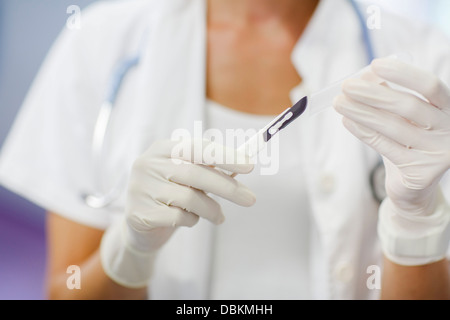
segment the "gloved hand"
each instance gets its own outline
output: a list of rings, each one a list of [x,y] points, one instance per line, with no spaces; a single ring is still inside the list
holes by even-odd
[[[249,189],[217,168],[240,174],[245,174],[253,171],[253,165],[245,155],[205,140],[187,140],[179,141],[160,141],[155,143],[140,157],[134,162],[128,187],[125,218],[107,230],[103,237],[100,249],[102,264],[107,275],[121,285],[132,288],[146,287],[152,273],[152,264],[159,249],[171,236],[177,227],[193,227],[201,217],[219,225],[225,220],[219,204],[206,194],[213,194],[242,206],[252,206],[256,198]],[[218,159],[224,159],[219,164]]]
[[[450,166],[450,89],[434,75],[393,58],[377,59],[370,65],[374,78],[386,81],[381,84],[377,81],[357,79],[346,81],[343,85],[343,94],[335,99],[334,108],[344,116],[343,123],[348,130],[383,156],[386,172],[386,191],[388,196],[381,206],[378,230],[381,242],[385,255],[394,262],[403,265],[422,265],[438,261],[444,258],[450,241],[450,211],[439,189],[439,182]]]

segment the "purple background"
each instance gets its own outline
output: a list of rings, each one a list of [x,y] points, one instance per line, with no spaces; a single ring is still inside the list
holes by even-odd
[[[17,196],[10,193],[4,189],[0,189],[0,300],[12,300],[19,299],[36,300],[45,298],[44,289],[45,265],[46,252],[45,243],[45,230],[44,211],[38,208]]]

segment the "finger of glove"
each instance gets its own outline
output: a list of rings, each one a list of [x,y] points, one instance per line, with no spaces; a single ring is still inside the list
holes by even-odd
[[[429,130],[438,127],[441,122],[442,116],[442,112],[427,102],[412,94],[405,92],[401,92],[387,86],[356,79],[345,81],[343,87],[344,94],[354,100],[373,107],[391,112],[400,116],[416,124],[420,127]]]
[[[178,164],[184,161],[198,164],[202,164],[210,166],[214,166],[227,171],[239,174],[248,174],[253,170],[254,166],[250,158],[243,153],[231,148],[220,145],[209,140],[193,139],[183,139],[178,141],[167,140],[158,142],[153,145],[152,156],[156,155],[172,159],[175,164]]]
[[[192,187],[205,192],[206,193],[211,193],[235,203],[241,206],[252,206],[256,201],[255,195],[244,185],[235,179],[220,171],[207,166],[187,163],[169,165],[163,168],[161,173],[167,180],[186,186]]]
[[[422,150],[427,150],[433,147],[433,140],[429,138],[429,132],[417,127],[405,119],[387,111],[375,108],[353,100],[343,95],[336,97],[335,104],[335,109],[345,117],[377,133],[369,139],[375,140],[371,143],[378,142],[378,135],[384,136],[390,140],[394,141],[404,149],[407,150],[412,148]]]
[[[360,73],[358,78],[362,80],[367,81],[374,83],[380,84],[385,83],[385,80],[376,75],[372,70],[371,66],[364,68],[362,72]]]
[[[396,84],[417,92],[425,97],[432,104],[442,110],[448,110],[450,107],[450,90],[438,77],[431,73],[396,59],[388,58],[383,58],[381,59],[375,59],[371,65],[373,72],[385,80]]]
[[[169,206],[160,202],[155,207],[154,202],[155,200],[148,197],[149,205],[133,209],[133,214],[128,216],[129,224],[138,232],[147,232],[149,229],[171,227],[178,227],[183,226],[188,227],[192,227],[199,221],[199,216],[195,214],[178,207],[173,206]]]
[[[386,189],[390,197],[402,194],[402,197],[407,197],[406,190],[412,191],[414,190],[419,191],[433,183],[435,174],[422,174],[416,167],[422,166],[421,161],[417,159],[416,155],[410,155],[415,151],[406,149],[402,146],[370,128],[364,126],[348,118],[343,118],[343,124],[353,135],[382,155],[385,163],[387,172]],[[414,195],[416,202],[418,194],[416,192]],[[388,170],[391,168],[398,168],[395,170]],[[412,170],[407,169],[411,166]]]
[[[209,197],[204,192],[189,187],[170,182],[168,182],[164,187],[160,188],[158,194],[153,198],[164,205],[172,207],[177,207],[183,210],[194,214],[200,217],[208,220],[215,224],[220,224],[225,220],[220,205],[215,201]]]
[[[370,128],[364,126],[348,118],[344,117],[343,122],[344,126],[357,138],[372,148],[381,155],[392,162],[396,166],[402,163],[405,157],[405,153],[410,152],[401,145],[396,142],[389,139],[378,132]]]

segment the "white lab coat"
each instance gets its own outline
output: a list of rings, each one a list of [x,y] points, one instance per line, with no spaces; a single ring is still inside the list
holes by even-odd
[[[0,180],[5,186],[42,206],[77,222],[101,229],[105,228],[123,212],[124,195],[111,208],[97,210],[88,208],[79,195],[92,190],[97,183],[93,170],[90,146],[97,113],[115,63],[138,50],[144,31],[148,30],[139,66],[129,72],[120,90],[106,144],[103,180],[106,190],[130,169],[133,160],[155,140],[169,138],[174,129],[181,128],[192,130],[194,121],[204,120],[205,90],[205,0],[140,1],[100,2],[83,13],[82,30],[65,30],[49,54],[27,98],[1,154],[0,163]],[[379,158],[375,152],[365,146],[344,129],[337,113],[330,109],[311,118],[307,125],[300,128],[306,149],[306,181],[317,232],[314,248],[321,255],[312,255],[312,299],[364,299],[377,298],[379,291],[367,289],[368,268],[373,265],[381,266],[381,255],[376,233],[378,203],[373,199],[368,179]],[[292,90],[293,102],[307,91],[314,91],[366,65],[367,61],[359,24],[349,4],[343,0],[322,0],[308,27],[293,52],[292,61],[304,80],[303,90]],[[151,287],[153,299],[207,299],[212,230],[209,224],[202,221],[192,229],[180,229],[160,253]],[[377,56],[385,56],[396,52],[411,51],[418,65],[437,73],[450,84],[450,47],[448,39],[439,33],[383,14],[380,29],[371,32]]]

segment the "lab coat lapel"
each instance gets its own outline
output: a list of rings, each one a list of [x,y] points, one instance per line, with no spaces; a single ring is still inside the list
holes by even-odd
[[[148,45],[143,63],[145,71],[141,83],[145,86],[142,91],[145,95],[147,103],[145,107],[149,116],[147,123],[151,122],[151,131],[159,138],[169,138],[174,130],[183,128],[192,131],[194,121],[202,121],[204,117],[205,87],[205,33],[204,8],[202,0],[184,1],[176,1],[172,0],[167,3],[167,8],[154,18],[154,21],[150,27]]]
[[[147,116],[146,125],[149,129],[150,140],[169,139],[175,130],[182,129],[194,133],[194,123],[201,124],[204,120],[205,91],[206,41],[206,17],[204,0],[177,1],[172,0],[167,2],[161,14],[154,16],[149,32],[149,39],[142,67],[145,72],[140,83],[146,86],[142,90],[144,105],[141,115]],[[201,220],[194,228],[180,228],[161,250],[155,269],[155,276],[151,285],[152,299],[206,299],[209,278],[211,231],[212,225]]]

